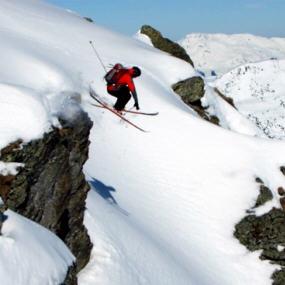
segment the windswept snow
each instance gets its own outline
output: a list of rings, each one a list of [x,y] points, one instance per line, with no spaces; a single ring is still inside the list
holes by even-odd
[[[281,59],[285,59],[285,38],[268,38],[246,34],[235,34],[231,35],[221,34],[203,34],[196,33],[187,35],[184,39],[178,41],[186,50],[194,62],[196,68],[209,74],[213,70],[220,76],[227,72],[228,72],[237,67],[244,64],[268,60],[272,58]]]
[[[73,113],[73,108],[66,110],[67,102],[71,97],[78,99],[78,93],[82,94],[82,105],[94,122],[91,136],[90,157],[85,167],[85,172],[92,188],[88,198],[85,222],[94,244],[91,261],[79,276],[79,285],[146,285],[236,285],[253,284],[270,285],[270,277],[276,267],[258,259],[258,254],[248,252],[233,236],[234,225],[245,215],[245,210],[252,206],[258,193],[258,186],[254,179],[258,175],[275,194],[275,204],[278,205],[276,190],[279,186],[285,187],[285,180],[278,168],[285,163],[283,155],[285,147],[284,142],[266,140],[250,136],[256,133],[256,128],[220,102],[212,104],[224,117],[224,122],[229,129],[244,130],[242,134],[223,129],[201,120],[173,93],[170,86],[179,80],[196,75],[196,71],[188,64],[139,41],[113,32],[88,22],[77,15],[34,0],[0,0],[0,34],[6,40],[0,43],[1,54],[8,54],[11,70],[0,67],[0,84],[8,93],[0,95],[1,100],[6,100],[10,116],[4,115],[1,128],[7,124],[16,130],[9,136],[5,135],[0,142],[7,142],[25,135],[26,140],[36,138],[53,124],[59,112],[65,110],[67,114]],[[112,105],[114,99],[107,95],[103,79],[104,71],[89,44],[90,39],[94,42],[97,50],[106,66],[119,62],[129,66],[138,65],[142,70],[142,76],[135,79],[141,108],[146,111],[160,111],[157,117],[138,116],[129,114],[128,118],[150,132],[143,133],[121,121],[110,112],[90,105],[92,101],[88,93],[90,83],[96,92]],[[66,264],[45,272],[42,284],[47,284],[51,278],[62,276]],[[21,128],[17,129],[17,112],[22,111],[23,124],[27,121],[31,133],[21,132]],[[39,268],[30,266],[28,273],[23,273],[24,282],[15,284],[33,284],[26,280]],[[46,255],[50,247],[46,246],[38,249],[39,254]],[[214,100],[210,93],[206,100]],[[26,246],[27,251],[32,246],[29,242]],[[13,53],[8,50],[9,46],[13,46]],[[60,248],[58,254],[63,254],[64,249]],[[45,238],[36,234],[40,241]],[[34,72],[29,75],[29,66]],[[19,111],[18,102],[22,105]]]

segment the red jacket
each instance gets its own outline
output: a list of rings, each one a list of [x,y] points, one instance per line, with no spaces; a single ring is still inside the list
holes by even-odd
[[[136,92],[135,86],[133,82],[132,75],[132,70],[131,68],[129,69],[124,69],[120,71],[121,73],[118,77],[118,81],[117,79],[116,84],[111,84],[107,86],[107,90],[112,92],[118,90],[118,87],[123,86],[127,86],[132,94]]]

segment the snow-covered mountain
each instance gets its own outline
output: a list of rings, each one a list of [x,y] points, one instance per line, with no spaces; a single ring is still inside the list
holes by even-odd
[[[178,41],[186,50],[193,60],[196,68],[204,72],[208,75],[213,71],[219,76],[241,65],[272,59],[272,58],[279,59],[285,59],[285,38],[268,38],[247,34],[235,34],[231,35],[221,34],[198,34],[195,33],[187,35],[184,39]]]
[[[235,105],[241,113],[255,123],[262,131],[265,135],[271,138],[284,139],[285,137],[285,60],[270,60],[258,63],[248,64],[241,66],[224,75],[215,82],[216,87],[225,95],[233,98]]]
[[[139,41],[116,33],[88,22],[78,15],[57,8],[37,0],[0,0],[0,51],[3,56],[0,68],[0,106],[1,148],[18,138],[23,138],[25,142],[40,137],[54,125],[58,126],[58,115],[64,113],[67,117],[74,114],[65,108],[74,94],[81,94],[81,105],[88,113],[94,124],[91,135],[90,156],[85,168],[85,174],[92,188],[88,198],[85,222],[94,245],[91,261],[79,275],[79,285],[145,285],[218,285],[271,284],[270,277],[277,267],[259,259],[257,253],[248,252],[233,236],[235,224],[241,220],[247,209],[253,206],[259,191],[255,178],[260,177],[273,192],[274,199],[256,210],[261,215],[274,206],[281,208],[276,190],[285,184],[285,180],[279,169],[285,162],[284,154],[285,142],[257,138],[255,132],[244,132],[247,121],[225,102],[217,99],[209,91],[207,101],[216,100],[213,104],[227,120],[227,130],[203,121],[172,92],[171,85],[178,81],[198,74],[190,65]],[[159,116],[153,117],[127,115],[129,119],[150,132],[144,133],[121,121],[110,112],[91,105],[92,100],[88,94],[90,85],[103,99],[112,104],[114,99],[107,95],[103,79],[104,71],[89,44],[92,39],[106,66],[118,62],[128,65],[139,65],[143,75],[135,80],[141,108],[147,111],[159,111]],[[10,285],[58,284],[64,270],[73,260],[65,247],[54,247],[58,253],[56,266],[47,271],[49,257],[54,258],[48,246],[35,248],[40,254],[42,267],[35,267],[33,261],[33,244],[23,243],[29,251],[25,251],[25,262],[11,261],[14,267],[21,270],[22,281],[5,271],[1,273],[1,280]],[[3,227],[3,234],[0,238],[0,264],[5,264],[7,246],[13,254],[23,255],[18,251],[21,241],[18,234],[13,235],[9,229],[14,227],[14,219],[8,216]],[[36,235],[35,242],[46,244],[43,235],[29,228],[22,217],[17,217],[22,238]]]

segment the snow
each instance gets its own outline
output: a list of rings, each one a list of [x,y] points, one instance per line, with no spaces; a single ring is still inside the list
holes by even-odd
[[[208,107],[207,110],[211,115],[216,115],[219,119],[219,124],[224,128],[243,134],[253,136],[263,136],[262,133],[254,123],[249,120],[227,102],[219,96],[215,89],[207,85],[206,86],[206,91],[204,96],[202,99],[202,103],[204,107]]]
[[[253,206],[259,191],[255,178],[259,176],[274,193],[274,203],[279,206],[277,188],[285,184],[284,177],[278,168],[285,163],[283,156],[285,146],[283,141],[274,141],[258,137],[259,129],[242,115],[208,90],[205,104],[210,104],[214,112],[220,113],[225,130],[202,120],[171,91],[171,84],[198,74],[190,65],[136,39],[129,38],[88,22],[77,15],[35,0],[0,0],[0,33],[4,40],[0,44],[1,54],[7,54],[7,63],[11,63],[10,68],[0,67],[0,82],[3,90],[9,90],[0,102],[1,110],[10,109],[1,122],[1,128],[7,124],[15,131],[1,136],[2,145],[22,136],[26,140],[37,138],[55,124],[58,113],[73,116],[77,111],[74,101],[79,101],[94,122],[90,138],[91,142],[89,158],[84,170],[92,188],[88,197],[85,222],[94,245],[91,261],[79,275],[79,285],[139,285],[143,284],[216,285],[271,284],[270,277],[277,267],[259,259],[259,252],[250,253],[233,237],[234,225],[244,217],[246,210]],[[159,111],[159,116],[151,117],[128,114],[129,119],[150,132],[144,133],[121,121],[110,112],[90,105],[93,101],[88,94],[90,82],[95,92],[112,105],[115,100],[106,93],[103,77],[104,71],[89,44],[90,39],[94,42],[97,50],[106,66],[119,62],[129,66],[136,65],[142,69],[142,76],[135,79],[141,109],[147,111]],[[47,233],[43,236],[30,229],[23,218],[17,216],[19,233],[29,234],[32,239],[25,239],[25,255],[33,258],[35,254],[57,260],[53,268],[48,261],[43,261],[42,266],[36,264],[21,272],[20,259],[10,259],[18,266],[24,280],[13,284],[32,284],[29,278],[34,275],[38,284],[46,284],[55,278],[62,278],[71,259],[62,246],[55,252],[63,258],[58,260],[51,248],[55,241],[46,244]],[[31,251],[33,238],[42,242],[42,247]],[[8,278],[18,277],[7,270],[0,275]],[[28,129],[16,128],[21,123],[30,125]],[[4,224],[8,229],[14,224],[8,220]],[[21,234],[15,237],[16,244],[20,243]],[[0,260],[4,264],[3,245]],[[4,99],[8,100],[6,106],[1,106]],[[18,111],[23,113],[17,117]],[[8,256],[18,256],[12,253]]]
[[[262,132],[266,136],[270,138],[281,139],[285,139],[285,118],[284,114],[285,104],[284,98],[285,92],[285,60],[271,60],[253,64],[243,65],[226,74],[215,82],[215,86],[225,95],[233,98],[236,106],[242,115],[252,121]]]
[[[2,148],[11,142],[15,141],[20,138],[27,141],[41,137],[42,133],[49,130],[50,126],[50,121],[48,107],[44,105],[44,100],[36,94],[31,89],[0,83],[0,126],[1,130],[0,139],[0,148]]]
[[[146,35],[141,33],[141,31],[139,31],[134,35],[134,39],[135,38],[147,44],[148,45],[153,46],[151,39]]]
[[[277,248],[278,251],[280,252],[284,251],[285,247],[280,245],[278,245]]]
[[[285,59],[285,38],[268,38],[247,34],[235,34],[231,35],[221,34],[212,34],[195,33],[187,35],[184,39],[178,41],[187,51],[194,63],[196,68],[204,72],[209,76],[212,70],[213,70],[220,76],[241,65],[267,60],[272,58],[281,59]]]
[[[61,240],[49,231],[37,224],[9,210],[5,212],[7,219],[3,224],[0,239],[0,266],[1,284],[10,285],[20,284],[39,285],[37,284],[49,285],[60,284],[64,281],[68,267],[72,265],[75,258]]]
[[[0,174],[4,176],[11,175],[16,175],[18,173],[18,169],[21,167],[24,167],[24,164],[20,163],[5,163],[1,161],[0,162]]]

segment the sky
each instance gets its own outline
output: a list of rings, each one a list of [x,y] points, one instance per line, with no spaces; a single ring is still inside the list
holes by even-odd
[[[45,1],[77,12],[83,16],[90,17],[98,24],[127,35],[132,35],[136,33],[142,25],[148,24],[159,30],[163,35],[175,40],[180,40],[190,33],[225,33],[229,34],[238,33],[248,33],[270,37],[285,37],[285,19],[284,15],[285,7],[285,0],[176,0],[70,0],[45,0]]]

